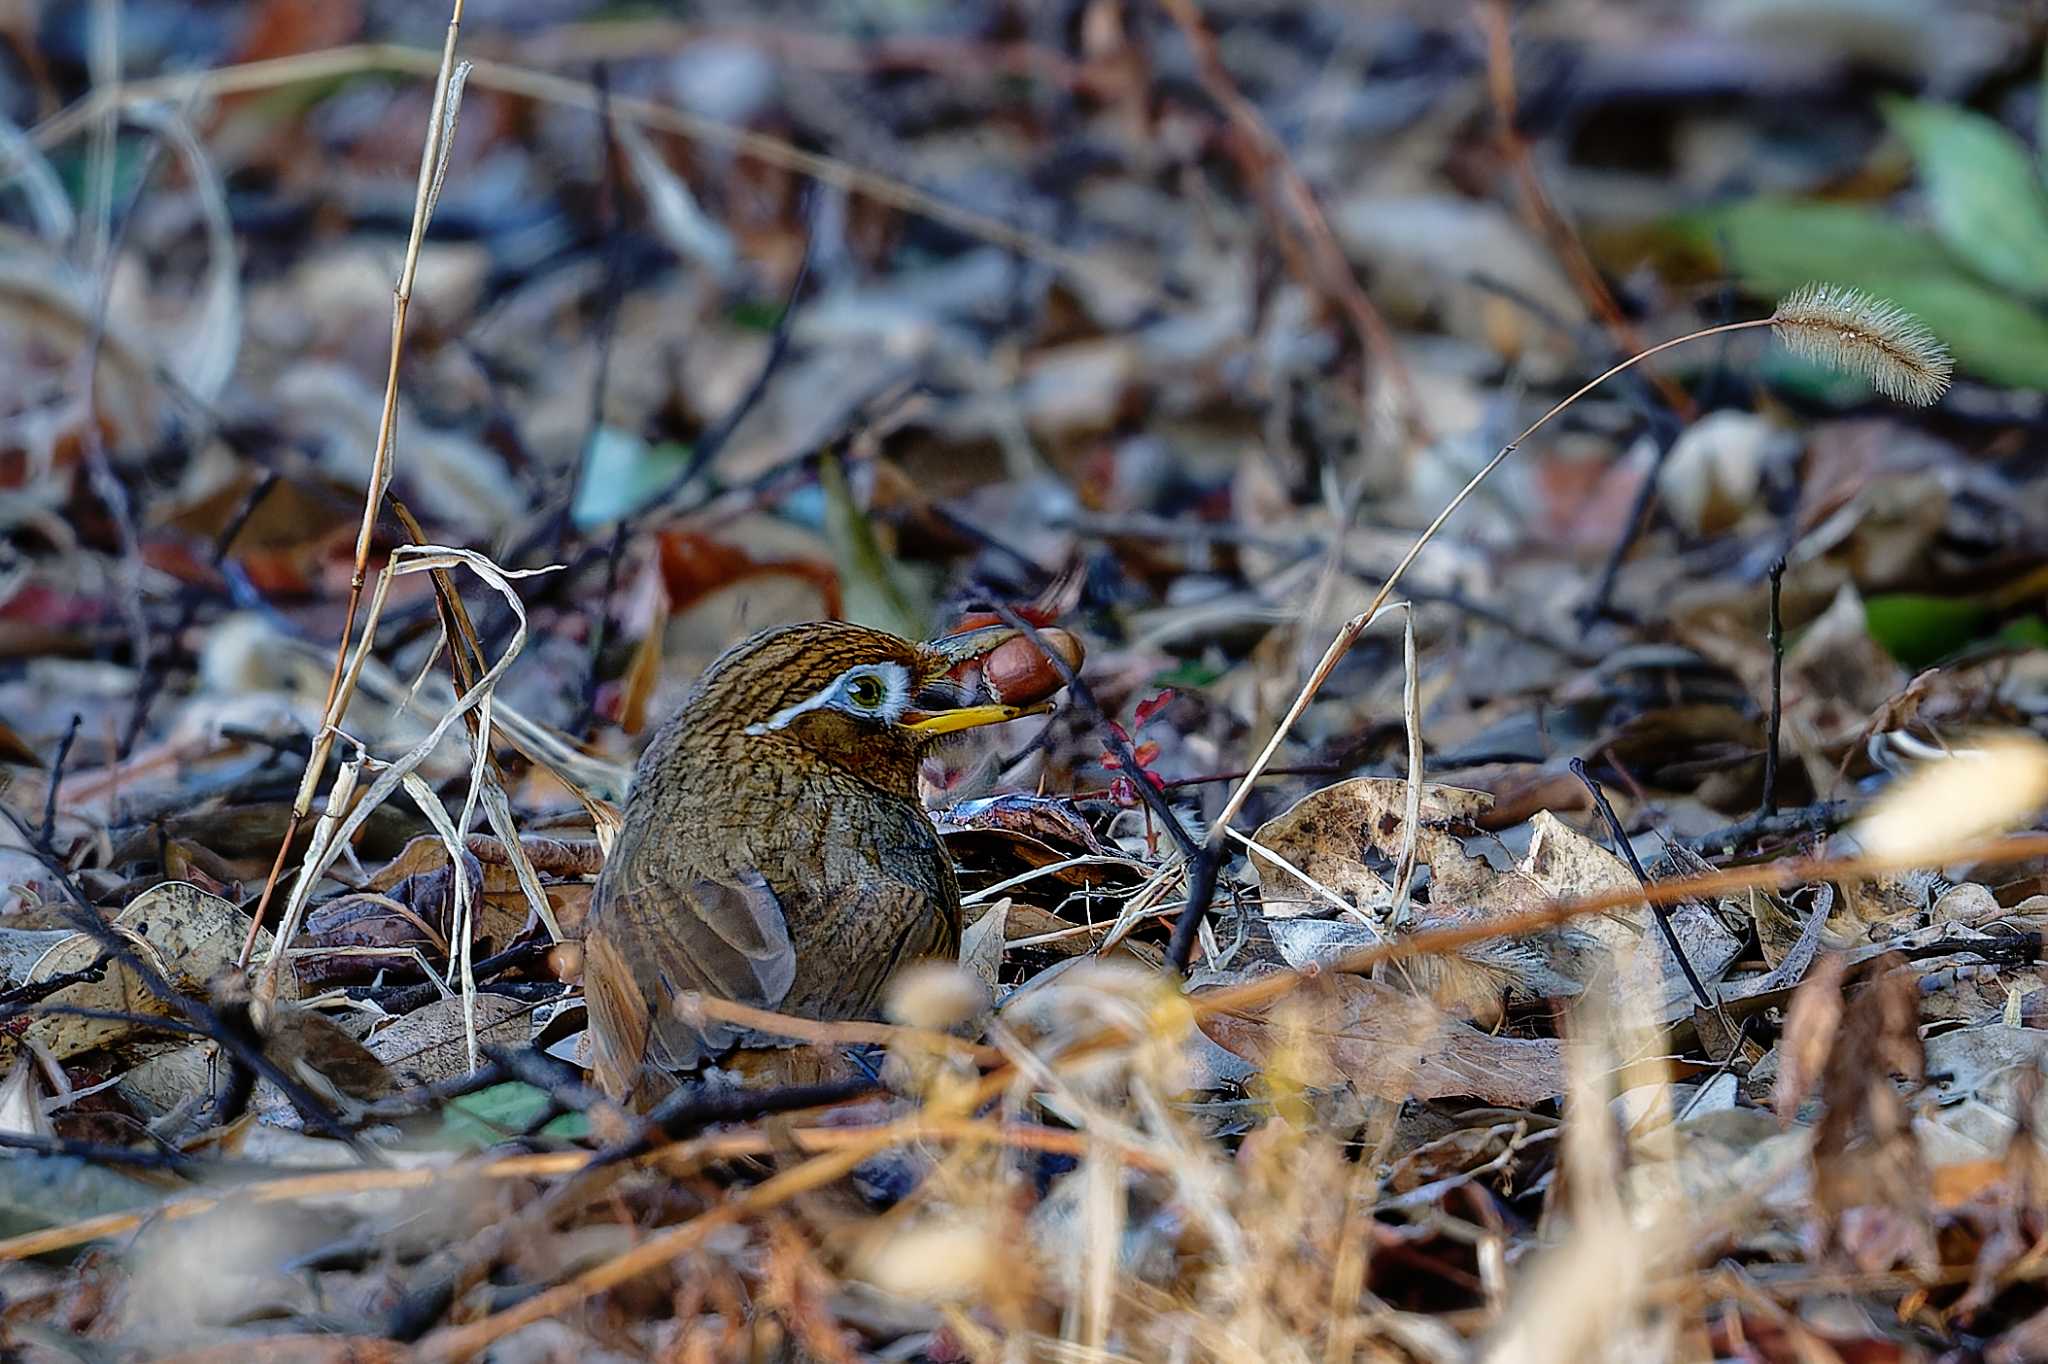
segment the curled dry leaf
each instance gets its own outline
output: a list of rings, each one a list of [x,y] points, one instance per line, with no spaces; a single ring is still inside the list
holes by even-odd
[[[1831,1049],[1822,1076],[1823,1115],[1814,1137],[1814,1208],[1828,1234],[1837,1237],[1861,1269],[1880,1270],[1906,1259],[1926,1269],[1938,1263],[1926,1214],[1931,1204],[1931,1181],[1908,1107],[1893,1077],[1898,1074],[1911,1084],[1925,1078],[1925,1053],[1918,1033],[1919,997],[1915,973],[1894,953],[1875,961],[1864,983],[1845,1006],[1839,1044]]]
[[[962,935],[960,963],[962,969],[981,988],[984,998],[981,1008],[996,997],[999,973],[1007,940],[1007,929],[1011,900],[1003,898],[996,902],[966,927]]]

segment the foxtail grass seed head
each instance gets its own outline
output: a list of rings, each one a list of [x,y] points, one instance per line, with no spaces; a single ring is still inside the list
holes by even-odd
[[[1812,282],[1784,297],[1771,318],[1774,332],[1792,354],[1840,371],[1861,375],[1880,392],[1895,400],[1923,406],[1935,402],[1949,386],[1953,365],[1948,349],[1917,316],[1866,292],[1837,285]]]

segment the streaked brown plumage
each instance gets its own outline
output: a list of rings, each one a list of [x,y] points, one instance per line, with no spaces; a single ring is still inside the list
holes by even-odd
[[[584,976],[595,1078],[614,1097],[656,1098],[674,1076],[779,1043],[715,1021],[694,1026],[671,1007],[683,990],[820,1020],[872,1017],[889,978],[908,961],[957,955],[961,924],[955,874],[915,791],[919,761],[941,734],[1026,713],[1016,706],[968,705],[948,674],[1013,638],[1010,630],[980,630],[923,645],[848,623],[822,622],[767,630],[732,647],[706,670],[677,712],[661,726],[638,763],[619,835],[597,883],[585,936]]]

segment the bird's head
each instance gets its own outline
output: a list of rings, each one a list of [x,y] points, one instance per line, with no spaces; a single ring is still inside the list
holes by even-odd
[[[717,730],[745,756],[821,761],[850,772],[876,786],[908,795],[914,792],[919,761],[943,736],[1044,711],[1055,681],[1033,695],[1011,694],[1009,702],[981,700],[958,677],[1016,638],[1018,632],[1002,626],[980,628],[918,644],[879,630],[842,622],[813,622],[765,630],[730,648],[705,671],[684,707],[677,739],[687,744],[690,731]]]

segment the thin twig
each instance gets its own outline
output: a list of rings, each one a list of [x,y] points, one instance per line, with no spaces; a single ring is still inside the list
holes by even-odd
[[[144,729],[151,707],[169,678],[173,666],[171,655],[176,651],[177,643],[196,621],[203,594],[194,590],[186,593],[177,618],[168,634],[168,646],[152,660],[154,666],[145,669],[136,691],[128,722],[116,753],[117,758],[127,758]],[[235,542],[263,502],[282,480],[282,475],[273,469],[266,470],[217,537],[209,560],[216,571],[223,568]]]
[[[1801,834],[1826,831],[1848,823],[1858,809],[1858,801],[1833,800],[1767,814],[1756,814],[1728,826],[1699,835],[1671,840],[1676,845],[1707,856],[1716,853],[1731,853],[1753,839],[1781,834]]]
[[[34,1007],[50,996],[75,984],[103,981],[110,958],[103,952],[85,967],[54,974],[40,981],[23,983],[0,992],[0,1024],[24,1013],[34,1012]]]
[[[1175,919],[1166,954],[1167,964],[1180,975],[1186,976],[1199,929],[1213,900],[1224,855],[1223,845],[1206,844],[1194,855],[1188,881],[1187,899]]]
[[[59,804],[59,790],[64,776],[67,761],[82,723],[82,713],[74,712],[56,751],[45,794],[38,841],[47,846],[53,845],[56,817]]]
[[[1768,641],[1772,656],[1769,712],[1763,778],[1763,788],[1759,816],[1767,818],[1777,813],[1777,786],[1782,723],[1782,694],[1784,651],[1781,600],[1783,578],[1786,570],[1786,558],[1782,554],[1772,562],[1769,572],[1769,608]]]
[[[1046,642],[1038,629],[992,591],[986,597],[986,607],[1005,624],[1030,640],[1060,677],[1073,703],[1083,712],[1092,727],[1123,763],[1123,770],[1141,774],[1130,783],[1147,808],[1163,824],[1176,847],[1193,864],[1201,845],[1191,836],[1163,794],[1142,776],[1142,768],[1130,744],[1111,723],[1089,687],[1063,656]]]
[[[1650,427],[1653,451],[1649,466],[1637,487],[1620,531],[1603,562],[1594,590],[1576,610],[1582,639],[1610,611],[1612,598],[1623,567],[1637,541],[1648,528],[1661,474],[1675,446],[1681,430],[1679,422],[1666,412],[1660,412],[1653,417]]]
[[[804,248],[781,311],[772,329],[768,349],[758,370],[738,400],[693,442],[687,462],[648,505],[649,509],[663,509],[712,465],[743,421],[760,402],[770,382],[786,360],[800,300],[809,280],[816,252],[815,196],[807,196],[804,214],[807,225]]]
[[[1589,772],[1583,759],[1574,757],[1569,764],[1571,772],[1587,788],[1621,855],[1626,861],[1639,883],[1648,886],[1650,879],[1602,786]],[[1714,1002],[1690,962],[1678,938],[1668,905],[1651,904],[1652,913],[1670,950],[1700,1007],[1711,1010]]]

